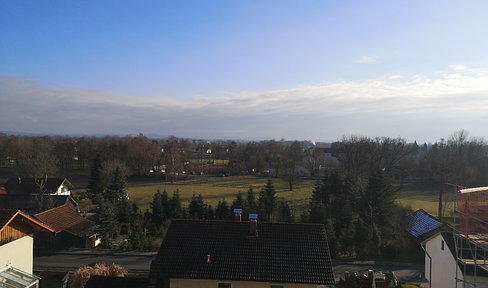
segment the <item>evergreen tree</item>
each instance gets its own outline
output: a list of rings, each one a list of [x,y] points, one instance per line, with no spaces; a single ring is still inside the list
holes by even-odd
[[[271,179],[269,178],[266,183],[262,190],[260,191],[259,198],[259,203],[261,212],[264,213],[263,217],[261,218],[268,222],[270,220],[272,215],[275,210],[276,200],[276,191]]]
[[[163,221],[165,221],[169,218],[170,219],[172,218],[171,211],[170,202],[168,194],[166,190],[163,190],[162,194],[161,195],[161,202],[164,213]]]
[[[146,235],[143,230],[143,228],[139,225],[135,225],[132,232],[130,237],[131,247],[134,250],[144,250],[147,248],[147,244],[148,240]]]
[[[99,226],[98,231],[101,236],[104,240],[112,238],[116,238],[117,234],[117,229],[118,225],[117,216],[116,206],[112,203],[104,199],[101,204],[98,213],[98,221]]]
[[[244,200],[241,192],[239,191],[236,197],[232,203],[230,210],[231,213],[233,213],[234,209],[243,209],[244,212],[247,208],[246,202]]]
[[[246,199],[246,203],[247,211],[244,211],[247,220],[249,214],[254,214],[258,212],[258,209],[254,193],[254,188],[251,186],[250,186],[247,193]]]
[[[213,209],[211,205],[204,205],[204,216],[201,218],[199,219],[215,220],[216,216],[215,210]]]
[[[101,156],[97,154],[92,164],[90,172],[90,178],[89,183],[87,187],[87,191],[91,193],[95,196],[95,200],[96,199],[100,198],[106,187],[106,179],[104,179],[102,171],[102,167],[103,163]]]
[[[132,214],[132,208],[130,203],[127,199],[123,198],[116,202],[117,214],[119,223],[129,223],[131,222]]]
[[[291,212],[291,210],[287,202],[285,201],[280,201],[278,206],[277,221],[280,222],[291,223],[295,222],[295,219]]]
[[[201,194],[200,193],[197,197],[194,193],[188,205],[189,218],[194,219],[203,219],[205,216],[205,206],[204,201]]]
[[[160,225],[164,222],[166,218],[166,214],[162,203],[162,195],[159,188],[153,197],[153,199],[150,203],[151,213],[151,218],[154,223],[159,226]]]
[[[184,211],[180,197],[179,191],[177,188],[177,190],[173,192],[173,197],[170,199],[169,204],[169,218],[174,219],[180,219],[185,218]]]
[[[360,204],[358,210],[359,216],[369,228],[372,232],[374,225],[381,227],[389,225],[389,218],[395,206],[395,199],[392,186],[388,177],[384,172],[379,170],[380,171],[373,172],[369,178],[367,187],[361,198]]]
[[[125,189],[127,185],[126,179],[122,169],[118,166],[117,167],[113,173],[112,180],[108,188],[105,192],[105,198],[110,200],[114,202],[117,201],[122,198],[125,198]]]
[[[230,219],[231,215],[230,210],[225,199],[221,199],[223,200],[219,200],[218,204],[215,211],[216,217],[216,219],[221,220],[226,220]]]
[[[358,254],[367,257],[375,257],[380,255],[380,251],[383,231],[388,231],[391,224],[391,217],[392,213],[395,209],[395,198],[393,194],[393,189],[389,179],[385,172],[379,170],[372,173],[369,178],[367,187],[365,191],[362,195],[358,207],[358,214],[359,218],[357,224],[356,233],[356,244]],[[362,240],[364,242],[359,244]]]

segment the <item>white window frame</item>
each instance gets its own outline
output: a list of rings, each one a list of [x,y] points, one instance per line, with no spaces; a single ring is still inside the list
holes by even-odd
[[[234,283],[233,281],[217,280],[215,286],[215,288],[219,288],[219,283],[227,284],[231,284],[231,288],[234,288]]]

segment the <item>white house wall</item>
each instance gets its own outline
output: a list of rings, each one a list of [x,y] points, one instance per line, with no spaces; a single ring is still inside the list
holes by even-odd
[[[0,269],[8,265],[21,270],[30,274],[32,274],[33,264],[33,235],[31,234],[16,240],[0,246]]]
[[[71,194],[69,188],[63,183],[54,194],[55,195],[69,195]]]
[[[432,288],[456,288],[456,268],[458,271],[457,276],[462,279],[463,277],[461,270],[457,267],[455,259],[441,234],[439,234],[425,243],[426,249],[429,254],[432,258],[432,278],[430,274],[430,258],[425,254],[425,274],[426,278],[431,284]],[[463,287],[462,283],[458,283],[457,287],[461,288]],[[442,241],[444,241],[444,250],[441,249],[442,245]]]

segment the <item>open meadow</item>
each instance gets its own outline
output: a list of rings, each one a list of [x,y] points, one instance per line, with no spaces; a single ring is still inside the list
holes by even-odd
[[[220,178],[211,178],[201,181],[189,181],[172,184],[166,183],[156,184],[145,186],[129,187],[130,194],[130,199],[136,201],[143,212],[150,207],[149,204],[158,189],[167,191],[170,197],[174,191],[178,189],[183,205],[186,207],[192,196],[201,194],[206,203],[211,205],[215,208],[219,200],[225,199],[229,205],[232,203],[239,191],[245,196],[250,186],[253,186],[256,198],[260,190],[268,179],[263,177],[243,176],[242,177]],[[422,209],[435,216],[437,215],[438,199],[438,186],[432,183],[406,183],[395,195],[399,204],[409,206],[414,210]],[[289,201],[292,209],[292,213],[298,216],[308,203],[316,180],[303,180],[295,187],[294,191],[288,191],[287,183],[280,179],[272,178],[277,192],[277,198]],[[445,194],[445,202],[452,201],[452,191],[448,190]]]

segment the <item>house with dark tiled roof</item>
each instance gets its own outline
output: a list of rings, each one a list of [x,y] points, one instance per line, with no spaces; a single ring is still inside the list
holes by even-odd
[[[3,189],[9,194],[25,195],[34,194],[39,194],[40,190],[47,195],[71,195],[70,189],[72,189],[75,187],[65,178],[30,178],[12,177],[3,185]]]
[[[422,209],[420,209],[405,217],[403,221],[407,224],[407,232],[414,237],[420,242],[434,235],[439,232],[444,231],[452,231],[451,227],[445,223],[439,220]]]
[[[430,283],[431,287],[464,287],[461,281],[476,282],[478,287],[488,287],[488,265],[482,261],[484,251],[481,247],[477,250],[468,248],[468,242],[462,239],[455,238],[453,232],[439,232],[420,243],[425,251],[425,277]],[[474,265],[475,258],[478,259],[477,265]],[[455,241],[458,241],[456,250]],[[471,253],[475,250],[475,254]]]
[[[72,197],[68,195],[50,195],[43,198],[42,205],[38,202],[42,199],[35,195],[25,194],[0,194],[0,209],[18,209],[24,212],[31,214],[40,213],[42,207],[49,209],[55,208],[64,205],[66,205],[75,210],[78,205]]]
[[[42,223],[19,210],[11,209],[0,209],[0,286],[5,287],[35,287],[40,279],[32,274],[33,266],[33,233],[36,231],[45,231],[50,234],[55,231]]]
[[[325,226],[317,224],[274,223],[250,221],[172,220],[164,240],[156,258],[151,264],[150,276],[151,284],[157,287],[183,287],[238,288],[242,287],[265,288],[323,287],[334,284],[334,277],[327,240]]]
[[[72,208],[67,205],[63,205],[37,214],[33,216],[46,225],[54,229],[56,235],[49,234],[40,232],[35,234],[35,246],[39,248],[69,248],[73,247],[80,248],[88,248],[96,246],[99,244],[100,240],[96,231],[97,225],[93,222],[85,218],[79,214]]]

